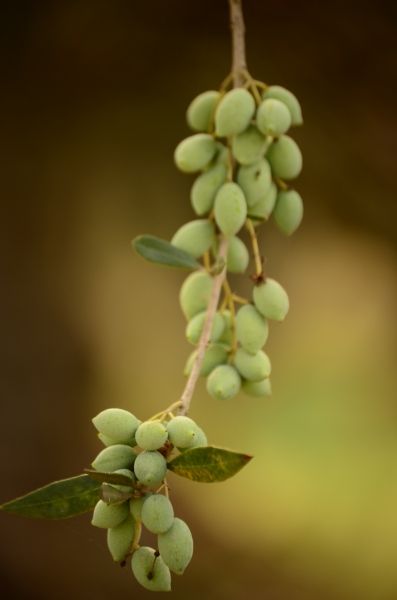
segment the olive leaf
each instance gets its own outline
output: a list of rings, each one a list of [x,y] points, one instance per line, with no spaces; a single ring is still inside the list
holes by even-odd
[[[25,517],[33,518],[52,519],[64,519],[82,514],[91,510],[100,498],[101,483],[95,481],[85,474],[54,482],[8,502],[0,506],[0,509],[6,512]]]
[[[167,241],[151,235],[140,235],[132,241],[132,245],[138,254],[149,261],[173,267],[195,270],[200,267],[200,263],[189,253],[174,246]]]
[[[110,504],[119,504],[124,502],[132,497],[132,489],[128,492],[121,491],[110,485],[103,483],[101,487],[101,498],[105,503]]]
[[[100,494],[101,499],[108,504],[117,504],[123,502],[131,497],[134,484],[131,478],[119,473],[102,472],[85,468],[85,473],[94,480],[102,483]],[[131,491],[122,491],[114,487],[114,485],[120,485],[129,487]]]
[[[207,483],[224,481],[234,475],[251,460],[252,456],[216,447],[209,446],[190,449],[183,452],[168,463],[168,469],[181,476],[194,481]]]
[[[84,471],[90,478],[102,483],[117,485],[123,485],[132,487],[132,479],[125,475],[119,473],[111,472],[104,472],[88,469],[84,469]]]

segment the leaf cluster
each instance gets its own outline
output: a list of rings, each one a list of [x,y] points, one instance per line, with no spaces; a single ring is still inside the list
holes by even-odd
[[[3,511],[20,516],[39,519],[63,519],[73,517],[91,511],[100,498],[106,497],[110,503],[112,499],[109,495],[110,484],[125,485],[131,482],[123,475],[86,470],[84,474],[53,482],[16,499],[10,501],[0,506]],[[221,482],[233,476],[251,460],[251,456],[211,446],[190,449],[183,452],[168,462],[168,469],[174,473],[192,481],[208,483]]]

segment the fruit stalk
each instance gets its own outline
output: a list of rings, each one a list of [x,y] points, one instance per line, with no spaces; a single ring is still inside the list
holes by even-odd
[[[180,399],[180,406],[178,412],[181,416],[188,413],[195,388],[201,369],[206,349],[209,343],[213,322],[218,305],[223,283],[226,275],[226,265],[219,274],[215,276],[210,300],[208,305],[206,317],[202,333],[197,348],[197,354],[190,373]],[[242,9],[242,0],[229,0],[231,34],[232,40],[232,68],[234,87],[240,87],[243,83],[243,73],[246,68],[245,41],[245,27]],[[226,263],[228,247],[228,239],[223,236],[219,248],[217,260]]]
[[[243,72],[246,68],[245,37],[245,27],[242,9],[242,0],[229,0],[230,18],[230,23],[232,39],[232,69],[234,80],[234,87],[240,87],[243,83]]]
[[[255,229],[251,220],[247,219],[246,223],[246,227],[250,236],[253,253],[255,264],[256,272],[256,276],[257,280],[263,276],[263,270],[262,261],[259,248],[256,234]]]
[[[201,369],[206,349],[209,342],[212,329],[213,322],[219,301],[220,295],[225,277],[226,269],[226,259],[228,244],[228,240],[223,238],[220,245],[218,256],[218,261],[222,260],[225,264],[220,273],[214,277],[213,285],[210,299],[207,310],[204,326],[198,345],[196,358],[182,394],[180,407],[178,411],[180,415],[185,415],[189,412],[190,405],[194,391]]]

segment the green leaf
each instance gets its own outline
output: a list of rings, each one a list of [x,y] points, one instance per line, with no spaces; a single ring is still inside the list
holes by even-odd
[[[133,493],[131,488],[131,492],[122,492],[118,490],[112,486],[104,483],[101,488],[101,499],[108,504],[118,504],[122,503],[131,498]]]
[[[137,253],[148,261],[173,267],[189,269],[197,269],[202,265],[189,253],[183,250],[177,248],[167,241],[151,235],[140,235],[132,241],[132,244]]]
[[[116,485],[125,485],[133,488],[133,483],[132,479],[127,476],[120,474],[112,472],[104,472],[88,469],[84,469],[84,471],[90,478],[95,480],[101,483],[106,483]]]
[[[72,517],[89,511],[93,508],[100,497],[100,492],[101,484],[85,474],[62,480],[53,482],[41,488],[35,490],[25,495],[10,501],[0,506],[1,510],[17,515],[32,518],[55,519],[62,519]]]
[[[101,499],[108,504],[117,504],[123,502],[132,497],[134,482],[128,477],[124,475],[112,472],[100,472],[95,470],[85,469],[85,473],[90,477],[95,480],[102,483],[100,495]],[[129,492],[121,491],[114,487],[114,485],[119,485],[128,486],[132,490]]]
[[[167,466],[170,470],[179,475],[194,481],[209,483],[223,481],[234,475],[251,460],[252,456],[231,451],[225,449],[208,446],[195,448],[185,451],[169,462]]]

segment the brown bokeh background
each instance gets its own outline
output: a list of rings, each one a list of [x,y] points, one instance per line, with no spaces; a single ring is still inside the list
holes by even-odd
[[[200,384],[190,413],[207,431],[211,442],[255,454],[249,466],[231,481],[211,487],[173,479],[172,492],[178,514],[190,523],[197,544],[194,559],[183,578],[174,577],[174,598],[300,600],[397,599],[397,554],[396,265],[397,219],[396,186],[396,6],[388,2],[309,2],[245,0],[249,69],[259,79],[288,86],[302,101],[306,126],[293,134],[303,149],[305,169],[296,185],[305,199],[305,220],[299,232],[287,240],[270,223],[263,228],[261,243],[270,273],[287,286],[292,308],[284,325],[272,325],[268,348],[273,364],[273,398],[259,401],[241,396],[224,405],[210,399]],[[50,481],[80,473],[100,449],[89,419],[108,405],[129,408],[143,419],[177,399],[184,383],[182,368],[189,350],[176,295],[185,274],[145,263],[131,252],[130,239],[145,232],[169,238],[181,223],[194,217],[188,199],[192,179],[175,171],[172,155],[176,143],[189,133],[183,116],[188,102],[198,92],[218,86],[230,67],[227,0],[97,1],[9,2],[2,7],[1,129],[3,170],[1,255],[1,502]],[[126,570],[112,564],[103,532],[90,527],[88,516],[61,522],[35,522],[0,514],[0,566],[4,598],[36,599],[149,597]],[[239,292],[249,291],[249,279],[235,278]]]

